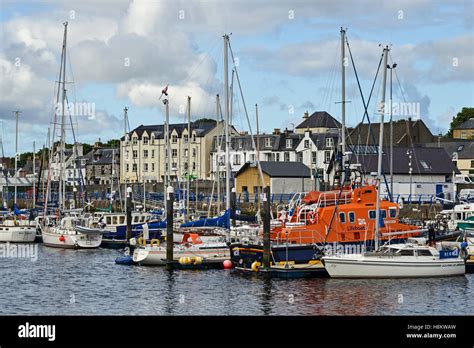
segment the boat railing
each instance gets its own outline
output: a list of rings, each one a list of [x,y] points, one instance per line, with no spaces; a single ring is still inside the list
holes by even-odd
[[[336,192],[322,192],[319,197],[317,203],[318,207],[333,206],[331,205],[341,204],[345,204],[350,203],[351,199],[352,191],[343,191],[342,193]]]
[[[293,243],[289,242],[289,244],[294,244],[294,241],[298,241],[298,243],[302,245],[305,244],[309,244],[324,243],[325,241],[323,236],[318,233],[315,233],[315,231],[311,231],[311,236],[308,236],[308,231],[291,231],[292,235],[291,240]],[[282,233],[277,234],[277,238],[273,241],[277,245],[286,245],[287,241],[287,236],[286,238],[285,232],[280,232]],[[297,235],[295,239],[295,235],[294,237],[295,232]]]

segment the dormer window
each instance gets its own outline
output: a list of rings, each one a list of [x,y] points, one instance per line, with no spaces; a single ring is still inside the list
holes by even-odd
[[[304,143],[304,148],[308,149],[310,147],[310,143],[309,140],[305,140]]]
[[[243,148],[243,141],[244,140],[240,139],[238,141],[238,148],[241,149]]]
[[[292,139],[286,139],[286,148],[292,148]]]
[[[144,136],[143,139],[143,143],[144,145],[148,145],[149,141],[149,140],[148,136]]]
[[[270,147],[272,146],[271,142],[271,138],[265,138],[265,147]]]
[[[332,148],[334,145],[334,139],[332,138],[326,138],[326,147]]]
[[[132,137],[132,143],[133,145],[137,145],[138,143],[138,138],[136,137]]]
[[[188,142],[188,138],[189,138],[187,134],[185,135],[183,135],[183,140],[186,145]]]
[[[172,143],[176,144],[177,143],[177,139],[178,139],[177,135],[172,135]]]

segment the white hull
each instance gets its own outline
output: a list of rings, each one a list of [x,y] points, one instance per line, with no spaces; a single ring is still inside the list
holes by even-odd
[[[10,226],[0,225],[0,242],[20,242],[18,243],[25,242],[34,242],[36,235],[36,228],[33,226],[24,225],[14,226]]]
[[[75,231],[67,230],[62,230],[53,227],[47,230],[49,231],[43,230],[42,234],[43,244],[47,246],[53,247],[64,248],[95,248],[99,247],[102,241],[102,233],[92,234],[87,234],[79,233]]]
[[[325,267],[331,278],[398,278],[421,277],[437,277],[465,275],[465,265],[463,259],[449,259],[417,260],[416,257],[409,257],[405,258],[401,257],[373,257],[361,255],[356,255],[344,256],[324,257]]]
[[[191,247],[186,249],[178,248],[180,249],[175,248],[173,252],[173,259],[178,262],[181,257],[202,257],[203,261],[209,260],[226,259],[230,259],[230,250],[228,247],[212,248],[200,247],[202,248]],[[136,248],[133,255],[133,261],[142,265],[166,265],[166,247],[151,247],[147,246],[146,248]]]

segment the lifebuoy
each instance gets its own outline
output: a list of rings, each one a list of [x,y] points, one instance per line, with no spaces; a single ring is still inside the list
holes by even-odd
[[[315,223],[315,221],[316,215],[314,211],[313,211],[309,213],[310,221],[311,223]]]
[[[150,243],[151,246],[155,246],[155,244],[158,248],[160,245],[160,241],[157,239],[152,239]]]

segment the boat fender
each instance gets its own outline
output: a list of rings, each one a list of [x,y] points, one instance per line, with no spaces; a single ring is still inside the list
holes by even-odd
[[[160,241],[157,239],[152,239],[150,243],[150,244],[152,247],[156,245],[158,248],[160,245]]]
[[[199,256],[196,256],[194,260],[194,263],[195,265],[202,264],[203,260],[203,258]]]
[[[129,240],[129,244],[132,246],[136,246],[137,244],[137,240],[136,238],[132,238]]]
[[[260,262],[256,261],[254,261],[251,265],[251,270],[255,272],[258,272],[258,269],[261,264]]]
[[[467,260],[469,256],[467,248],[468,247],[468,243],[466,242],[462,242],[460,245],[460,257],[465,260]]]
[[[143,237],[139,237],[137,241],[138,245],[144,245],[142,246],[146,245],[146,241]]]

